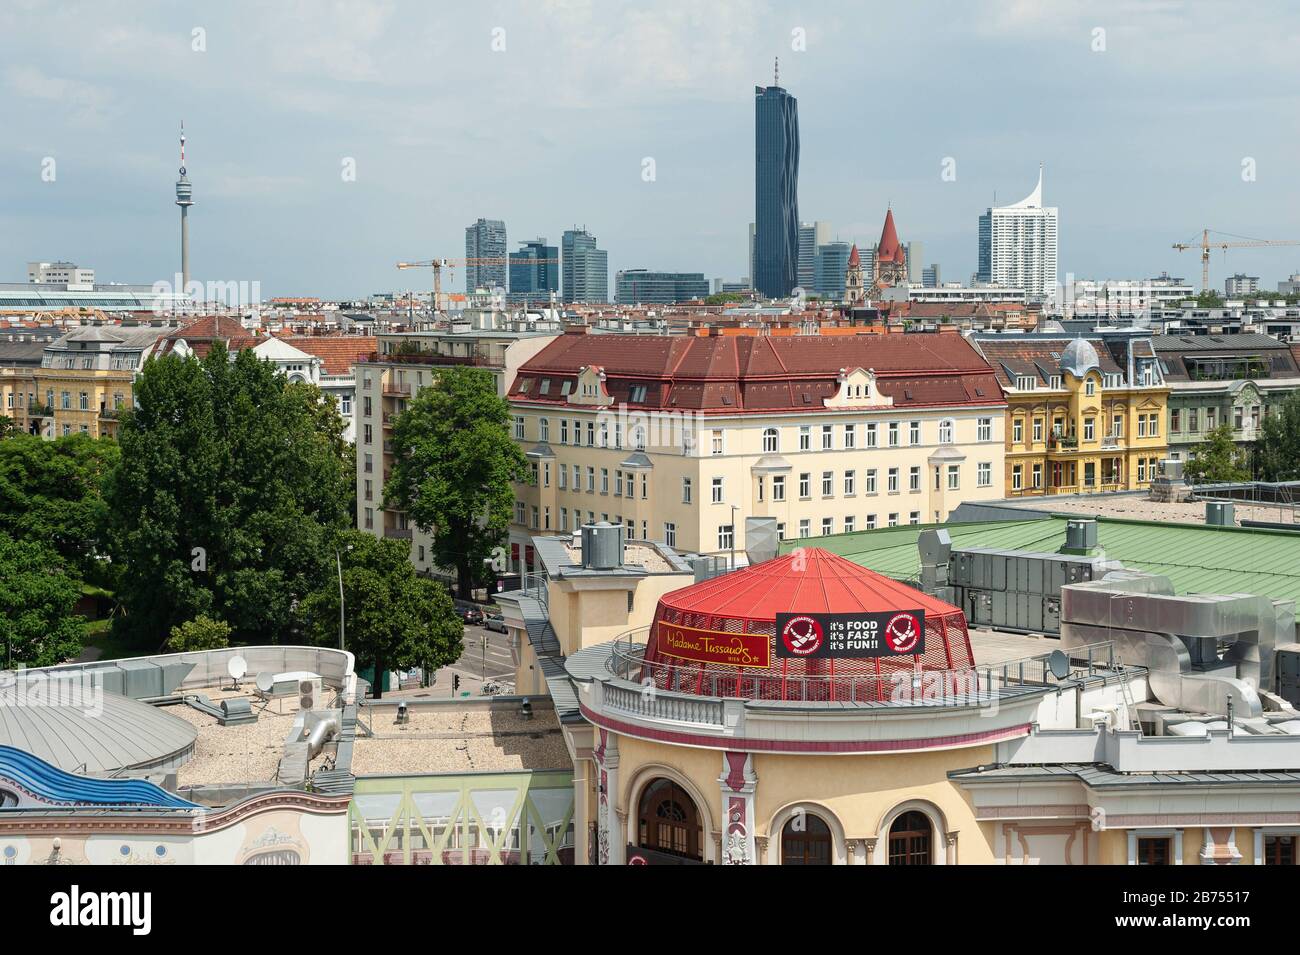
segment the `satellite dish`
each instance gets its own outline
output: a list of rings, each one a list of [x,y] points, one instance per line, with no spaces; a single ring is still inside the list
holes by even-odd
[[[235,655],[228,660],[227,667],[228,674],[236,683],[247,674],[247,662],[242,655]]]
[[[1053,675],[1059,680],[1066,679],[1070,674],[1071,670],[1069,657],[1062,651],[1058,649],[1051,652],[1048,659],[1048,665]]]
[[[258,689],[264,693],[270,693],[274,686],[275,680],[274,674],[266,671],[257,674],[255,682]]]

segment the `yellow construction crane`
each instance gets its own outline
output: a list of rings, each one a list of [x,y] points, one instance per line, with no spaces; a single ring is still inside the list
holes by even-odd
[[[511,260],[507,257],[476,257],[452,259],[445,258],[410,262],[399,262],[396,267],[400,270],[416,268],[431,268],[433,272],[433,305],[436,312],[445,311],[441,288],[441,272],[443,268],[452,269],[457,266],[477,266],[504,265],[509,267]],[[560,258],[528,258],[516,260],[515,264],[526,265],[560,265]]]
[[[1215,232],[1216,235],[1225,235],[1243,241],[1223,242],[1210,240],[1209,235],[1213,230],[1203,229],[1200,244],[1188,243],[1175,243],[1172,247],[1176,250],[1182,251],[1196,249],[1201,250],[1202,272],[1202,292],[1209,291],[1209,266],[1211,249],[1245,248],[1275,246],[1300,246],[1300,241],[1290,240],[1261,240],[1227,233]]]

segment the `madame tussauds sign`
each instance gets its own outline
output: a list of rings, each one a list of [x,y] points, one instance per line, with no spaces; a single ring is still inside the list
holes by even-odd
[[[770,638],[767,634],[731,633],[670,624],[660,621],[658,647],[666,655],[695,662],[716,664],[731,667],[767,668],[771,663]]]

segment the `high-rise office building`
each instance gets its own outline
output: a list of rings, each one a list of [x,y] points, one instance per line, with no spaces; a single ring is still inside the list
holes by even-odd
[[[466,289],[468,293],[480,289],[507,288],[507,236],[505,223],[501,220],[491,220],[480,218],[465,230],[465,258],[470,259],[488,259],[493,261],[479,263],[471,262],[466,266]]]
[[[582,228],[564,231],[562,242],[562,295],[565,302],[608,303],[608,258],[607,251],[597,248],[595,237]]]
[[[823,299],[838,302],[845,301],[846,278],[852,247],[849,243],[837,241],[819,246],[817,250],[814,284],[815,293]]]
[[[909,241],[906,245],[906,252],[907,280],[909,284],[918,285],[923,284],[923,273],[924,267],[923,254],[923,243],[919,241]]]
[[[925,288],[938,288],[941,284],[941,272],[939,263],[932,264],[934,265],[924,267],[922,271],[922,286]]]
[[[653,271],[644,269],[620,270],[615,277],[615,303],[625,305],[648,304],[670,304],[703,298],[709,295],[709,283],[702,273],[686,273]]]
[[[1057,289],[1058,209],[1042,205],[1043,170],[1040,164],[1038,183],[1029,196],[1009,206],[989,208],[979,219],[979,249],[977,281],[1012,288],[1023,288],[1029,301],[1054,301]]]
[[[798,282],[799,228],[797,193],[799,156],[799,135],[796,99],[774,82],[773,87],[755,87],[755,262],[752,277],[754,288],[765,296],[776,298],[789,296]]]
[[[524,302],[538,302],[548,300],[551,292],[559,292],[559,251],[557,247],[548,245],[545,237],[520,243],[521,249],[509,254],[510,300]]]
[[[798,260],[798,286],[810,294],[815,287],[816,263],[817,248],[832,241],[830,222],[816,221],[811,223],[801,223],[799,229]]]
[[[748,229],[748,261],[746,278],[751,288],[753,287],[755,272],[755,244],[756,226],[754,222],[750,222]]]

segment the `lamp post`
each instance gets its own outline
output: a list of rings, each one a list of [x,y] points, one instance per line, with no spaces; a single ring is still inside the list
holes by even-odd
[[[730,554],[730,569],[735,570],[735,549],[736,527],[735,518],[737,505],[730,505],[731,517]]]
[[[340,550],[336,546],[336,563],[338,578],[340,601],[339,631],[338,650],[344,650],[345,626],[345,610],[344,593]],[[345,549],[348,551],[352,551],[352,545],[348,545]]]

